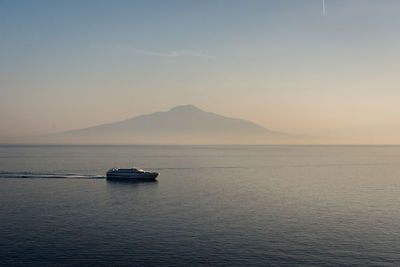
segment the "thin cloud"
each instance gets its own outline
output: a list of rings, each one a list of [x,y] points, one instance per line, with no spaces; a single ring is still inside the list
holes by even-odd
[[[326,5],[325,0],[322,0],[322,7],[323,11],[322,9],[323,12],[323,16],[327,15],[326,14]]]
[[[139,49],[135,47],[132,47],[133,51],[138,54],[156,57],[165,58],[170,58],[187,57],[191,57],[210,58],[210,59],[215,57],[208,55],[201,52],[193,51],[173,51],[165,52],[165,53],[147,50]]]

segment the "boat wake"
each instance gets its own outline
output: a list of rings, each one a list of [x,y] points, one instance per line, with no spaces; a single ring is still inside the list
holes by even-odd
[[[104,179],[105,177],[106,176],[94,175],[85,175],[75,174],[67,173],[69,174],[61,173],[51,173],[29,172],[24,171],[20,172],[16,172],[0,171],[0,178],[48,178],[69,179]]]

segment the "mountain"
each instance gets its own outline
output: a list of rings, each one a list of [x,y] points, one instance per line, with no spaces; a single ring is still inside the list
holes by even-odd
[[[166,112],[157,112],[132,118],[125,120],[67,132],[42,136],[35,142],[44,143],[64,143],[87,144],[245,144],[268,143],[275,143],[287,139],[290,135],[272,131],[250,121],[226,117],[211,112],[207,112],[192,105],[184,105],[175,107]]]

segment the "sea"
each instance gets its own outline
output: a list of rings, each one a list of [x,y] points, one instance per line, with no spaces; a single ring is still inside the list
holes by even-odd
[[[400,266],[400,146],[296,146],[286,145],[264,146],[20,146],[0,146],[0,266],[342,266]],[[105,172],[112,167],[127,167],[134,166],[161,173],[155,182],[114,182],[105,180]]]

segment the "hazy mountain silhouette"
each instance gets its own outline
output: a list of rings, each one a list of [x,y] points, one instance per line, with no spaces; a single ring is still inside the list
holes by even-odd
[[[192,105],[184,105],[175,107],[166,112],[157,112],[132,118],[125,120],[62,133],[43,136],[38,141],[42,143],[73,143],[80,144],[84,143],[91,144],[137,144],[141,143],[148,144],[242,144],[265,143],[273,143],[283,139],[287,139],[290,135],[272,131],[250,121],[226,117],[210,112],[204,111]]]

